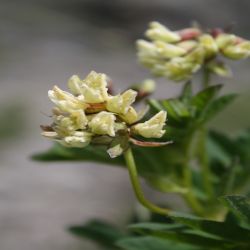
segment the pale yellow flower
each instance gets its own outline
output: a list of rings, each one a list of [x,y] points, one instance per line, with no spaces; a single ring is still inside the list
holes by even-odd
[[[126,114],[122,115],[118,115],[128,124],[131,124],[135,123],[138,119],[138,115],[136,111],[133,107],[130,106]]]
[[[102,111],[92,117],[92,118],[88,125],[93,133],[99,135],[104,135],[115,136],[115,122],[116,118],[114,114],[110,113],[111,112]]]
[[[216,42],[214,38],[210,35],[209,34],[205,34],[199,37],[200,47],[201,45],[204,49],[204,51],[206,58],[210,58],[216,55],[218,51],[218,47]]]
[[[181,39],[180,35],[179,35],[175,32],[170,31],[170,30],[163,25],[158,22],[154,22],[156,21],[152,22],[149,25],[150,28],[146,31],[145,35],[150,39],[154,40],[158,40],[171,43],[180,41]]]
[[[165,132],[165,130],[163,130],[163,128],[165,124],[167,115],[166,111],[161,111],[158,113],[149,120],[143,123],[139,123],[133,126],[132,129],[133,132],[142,136],[146,138],[159,138],[163,136]]]
[[[52,131],[44,131],[40,134],[43,136],[47,138],[55,140],[60,138],[58,134],[56,133],[58,132]]]
[[[111,158],[114,158],[122,154],[124,150],[120,144],[119,144],[115,145],[115,146],[108,149],[107,152]]]
[[[159,52],[155,44],[152,43],[141,39],[136,42],[137,47],[138,51],[137,55],[140,62],[147,67],[150,67],[157,63],[159,60]]]
[[[54,123],[53,127],[54,129],[59,135],[64,136],[68,135],[77,130],[81,129],[85,129],[87,125],[88,121],[88,120],[83,110],[74,110],[76,111],[72,111],[70,115],[67,116],[61,115],[54,116]]]
[[[235,43],[237,39],[237,37],[235,35],[231,34],[221,34],[216,37],[215,41],[219,49],[223,49],[227,47],[228,46],[235,44]]]
[[[81,92],[85,99],[85,102],[90,103],[98,103],[106,101],[108,96],[107,81],[107,76],[104,74],[94,72],[96,71],[91,71],[89,75],[83,80],[82,79],[81,88]]]
[[[109,96],[107,100],[106,106],[107,110],[115,113],[124,115],[128,112],[129,108],[134,101],[135,101],[137,94],[137,92],[131,89],[129,89],[123,93],[115,96]]]
[[[175,45],[161,41],[155,41],[154,43],[161,57],[166,58],[166,59],[185,55],[187,51],[185,49]]]
[[[82,94],[81,89],[82,80],[78,77],[80,76],[74,75],[70,77],[68,81],[68,86],[71,92],[75,95],[77,95]]]
[[[222,52],[224,56],[234,60],[238,60],[246,58],[250,56],[250,43],[249,41],[245,41],[240,43],[236,45],[234,45],[228,46],[222,50]]]
[[[48,95],[50,99],[61,111],[66,112],[70,112],[73,110],[85,109],[87,106],[85,102],[84,101],[84,97],[82,96],[75,97],[75,96],[67,92],[60,89],[60,88],[56,86],[55,85],[53,89],[48,91]]]
[[[63,145],[63,146],[70,147],[77,147],[79,148],[86,147],[91,141],[92,134],[88,132],[82,131],[75,131],[72,135],[68,136],[65,137],[60,140],[59,139],[59,143]]]

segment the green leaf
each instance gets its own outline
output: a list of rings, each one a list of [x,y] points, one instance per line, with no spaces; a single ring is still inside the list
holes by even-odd
[[[190,117],[191,114],[190,113],[186,105],[181,101],[177,99],[167,99],[169,100],[165,100],[161,101],[162,106],[166,109],[169,115],[170,116],[175,119],[177,120],[181,120],[181,119]]]
[[[93,221],[89,221],[87,224],[80,226],[70,226],[68,230],[74,235],[78,237],[91,239],[102,246],[108,247],[113,249],[114,245],[115,242],[120,239],[124,237],[124,233],[123,233],[117,228],[105,222],[100,221],[96,220],[91,220]]]
[[[204,235],[200,235],[197,233],[191,233],[191,231],[186,231],[188,232],[154,232],[154,236],[157,236],[161,238],[170,240],[175,242],[178,243],[191,244],[189,245],[194,246],[211,249],[226,249],[227,246],[230,246],[230,242],[226,240],[215,239],[211,237],[205,237]]]
[[[57,144],[54,144],[52,148],[47,151],[43,153],[39,153],[32,156],[33,161],[34,160],[41,161],[86,161],[99,162],[111,165],[124,165],[124,162],[122,157],[118,157],[114,159],[110,159],[109,155],[107,154],[106,150],[107,149],[100,146],[90,146],[83,148],[68,148],[56,143]]]
[[[156,112],[158,112],[164,109],[158,100],[153,99],[149,99],[148,102],[148,103],[152,109],[153,108]]]
[[[182,90],[182,92],[180,98],[184,103],[188,103],[192,96],[192,85],[191,81],[187,81],[189,82],[186,82]]]
[[[184,215],[176,213],[170,217],[174,220],[179,223],[189,226],[194,229],[207,233],[214,236],[215,237],[219,237],[224,239],[228,241],[232,241],[240,243],[248,243],[250,246],[250,231],[235,224],[225,222],[221,222],[203,219],[201,218],[188,215],[184,214]]]
[[[237,96],[237,94],[229,94],[220,97],[210,103],[207,107],[202,114],[202,116],[201,120],[204,122],[208,121],[209,120],[214,117],[214,116],[220,112],[226,107],[233,101],[234,101]]]
[[[162,239],[150,236],[145,236],[147,237],[131,237],[122,239],[117,242],[117,246],[121,247],[122,249],[129,250],[195,250],[199,248],[197,248],[192,246],[188,246],[183,244],[172,242],[165,239]]]
[[[147,181],[154,187],[158,190],[168,193],[177,193],[184,194],[188,192],[188,190],[186,187],[179,185],[178,184],[176,180],[175,182],[175,177],[170,175],[166,176],[152,176],[154,175],[147,177]]]
[[[195,95],[191,100],[191,104],[196,107],[196,110],[197,114],[201,113],[205,108],[215,97],[218,93],[222,87],[222,85],[216,85],[209,87],[204,90],[203,90]]]
[[[141,231],[146,230],[146,231],[151,230],[151,231],[168,230],[177,230],[182,229],[187,227],[181,224],[171,223],[161,223],[149,222],[145,222],[143,223],[139,223],[130,225],[129,228],[129,229],[137,231]]]
[[[250,224],[250,200],[248,197],[237,195],[229,195],[227,196],[221,197],[220,199],[224,204],[244,221]],[[249,234],[249,238],[250,240],[250,236]]]

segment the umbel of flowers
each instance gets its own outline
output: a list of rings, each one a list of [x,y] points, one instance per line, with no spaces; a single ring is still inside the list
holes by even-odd
[[[92,71],[85,79],[81,80],[78,76],[74,75],[69,79],[68,84],[69,92],[64,91],[56,86],[51,90],[49,90],[48,95],[50,99],[55,105],[53,109],[53,123],[49,126],[40,126],[43,130],[42,135],[46,137],[54,140],[67,147],[74,147],[83,148],[91,143],[96,144],[103,144],[108,146],[108,152],[111,157],[115,157],[123,153],[129,145],[129,142],[142,146],[161,146],[165,143],[149,142],[138,141],[135,137],[154,138],[161,138],[165,132],[163,128],[166,120],[166,111],[161,111],[155,115],[149,120],[144,122],[140,122],[145,112],[138,113],[131,105],[135,102],[137,91],[130,89],[120,94],[114,96],[108,93],[108,79],[106,75]]]
[[[198,28],[192,27],[177,31],[172,31],[158,22],[151,22],[148,29],[145,34],[149,41],[143,40],[137,40],[138,56],[139,60],[145,67],[149,68],[152,73],[157,76],[163,76],[172,80],[177,81],[187,80],[205,64],[210,72],[218,75],[225,76],[230,75],[230,71],[220,59],[224,57],[230,59],[237,60],[249,57],[250,55],[250,42],[242,38],[232,34],[227,33],[221,29],[216,29],[205,32]]]

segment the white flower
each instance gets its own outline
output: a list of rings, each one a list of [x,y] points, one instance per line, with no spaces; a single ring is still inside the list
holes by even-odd
[[[73,110],[85,109],[87,106],[87,105],[84,101],[84,100],[83,96],[80,96],[76,97],[73,95],[67,92],[60,89],[59,87],[55,86],[54,86],[53,90],[49,90],[48,93],[48,95],[50,99],[61,111],[66,112],[70,112]]]
[[[112,96],[108,97],[106,106],[107,110],[118,114],[122,114],[124,115],[128,112],[129,108],[133,102],[134,102],[137,95],[137,92],[133,90],[129,89],[122,94],[120,94],[116,96]]]
[[[69,147],[77,147],[79,148],[86,147],[91,141],[92,134],[88,132],[82,131],[75,131],[72,135],[68,136],[65,137],[58,141],[64,146]]]
[[[115,135],[115,119],[116,119],[115,115],[109,112],[103,111],[95,115],[94,116],[88,124],[93,134],[102,135],[116,136]]]
[[[165,130],[163,130],[163,128],[165,124],[167,115],[166,111],[161,111],[158,113],[149,120],[143,123],[139,123],[135,125],[132,127],[132,131],[146,138],[158,138],[162,137],[165,132]]]

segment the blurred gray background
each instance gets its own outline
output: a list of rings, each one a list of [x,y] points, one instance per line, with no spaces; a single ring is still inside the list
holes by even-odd
[[[47,97],[47,91],[55,84],[65,89],[67,80],[72,74],[79,74],[82,78],[92,69],[109,75],[113,80],[117,91],[122,90],[132,83],[141,81],[149,76],[148,72],[137,64],[136,59],[134,41],[142,36],[149,21],[159,20],[172,29],[178,29],[188,26],[193,20],[206,27],[228,26],[233,23],[235,24],[234,32],[250,39],[250,22],[249,18],[250,0],[156,0],[152,1],[134,0],[73,0],[69,1],[63,0],[0,0],[0,148],[0,250],[59,250],[98,249],[90,242],[77,239],[68,234],[64,229],[69,225],[83,222],[93,217],[105,219],[117,224],[124,223],[134,208],[134,198],[126,172],[122,169],[105,167],[89,163],[33,163],[29,158],[32,153],[48,149],[51,143],[40,136],[39,125],[48,123],[49,119],[45,114],[50,114],[51,104]],[[239,92],[243,95],[222,114],[215,119],[211,125],[234,134],[242,127],[250,126],[249,107],[250,101],[249,60],[233,64],[234,78],[227,80],[225,91]],[[168,97],[178,93],[180,86],[160,79],[156,97]],[[153,200],[156,194],[149,190]],[[222,82],[222,78],[214,81]]]

